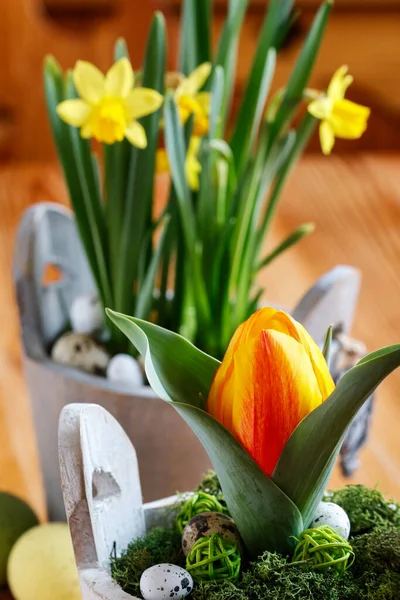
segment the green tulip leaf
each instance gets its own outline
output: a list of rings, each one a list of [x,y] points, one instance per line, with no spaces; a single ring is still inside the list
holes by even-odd
[[[381,381],[400,365],[400,345],[394,345],[372,353],[361,360],[358,364],[345,374],[330,397],[301,421],[287,442],[277,464],[272,477],[277,486],[287,494],[301,511],[305,527],[310,523],[327,484],[344,438],[352,420],[365,401],[369,398]]]
[[[146,374],[150,384],[158,395],[173,406],[195,433],[207,452],[218,476],[227,503],[243,540],[252,556],[256,556],[267,549],[290,554],[294,541],[292,536],[296,536],[304,529],[301,514],[295,505],[258,466],[225,427],[203,410],[213,376],[219,362],[200,351],[182,337],[153,324],[107,310],[108,315],[138,349],[145,361]]]
[[[200,350],[180,335],[148,322],[135,318],[123,315],[107,309],[107,314],[114,323],[124,333],[145,359],[145,367],[148,380],[155,393],[162,399],[170,402],[175,401],[199,407],[204,408],[215,372],[220,362]]]
[[[255,557],[267,550],[288,554],[292,552],[295,541],[293,536],[297,537],[303,529],[303,523],[301,515],[294,503],[289,499],[259,467],[225,427],[207,413],[195,407],[173,402],[174,407],[193,431],[206,450],[216,472],[232,517],[251,556]]]

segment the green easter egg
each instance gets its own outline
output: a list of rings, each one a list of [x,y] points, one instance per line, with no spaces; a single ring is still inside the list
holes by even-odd
[[[15,543],[24,532],[33,527],[39,522],[33,510],[27,504],[17,497],[5,492],[0,492],[0,586],[6,584],[7,561],[12,548]]]

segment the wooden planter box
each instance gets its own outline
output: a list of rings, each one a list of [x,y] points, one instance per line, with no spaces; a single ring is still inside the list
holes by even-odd
[[[173,408],[158,398],[147,385],[131,390],[100,377],[55,364],[48,356],[49,346],[65,328],[68,322],[68,308],[76,296],[95,292],[95,285],[70,212],[59,205],[44,203],[32,206],[24,215],[17,234],[14,267],[14,276],[21,322],[25,370],[29,388],[50,520],[65,520],[65,514],[61,490],[57,454],[57,428],[59,416],[63,408],[69,403],[92,403],[102,406],[122,424],[128,436],[134,442],[139,461],[144,500],[149,501],[174,494],[178,490],[193,489],[210,465],[208,457],[197,439]],[[350,331],[359,290],[360,273],[352,267],[341,266],[324,275],[305,295],[293,312],[293,316],[305,326],[317,342],[322,344],[329,324],[340,325],[345,334]],[[48,265],[55,265],[62,273],[62,279],[52,284],[44,285],[43,275]]]

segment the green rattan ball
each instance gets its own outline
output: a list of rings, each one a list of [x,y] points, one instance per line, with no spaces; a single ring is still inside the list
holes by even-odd
[[[192,495],[184,504],[176,518],[176,525],[180,533],[182,533],[185,526],[194,516],[204,512],[216,512],[228,514],[226,507],[223,506],[214,495],[209,494],[205,492],[199,492]]]
[[[214,580],[219,581],[225,580],[230,581],[236,580],[239,576],[241,564],[241,556],[239,548],[236,542],[223,538],[220,533],[215,533],[208,537],[200,538],[193,546],[186,560],[186,569],[196,579],[204,581],[210,581]]]
[[[324,525],[318,527],[305,530],[301,533],[296,547],[294,553],[292,562],[301,562],[306,561],[310,562],[312,568],[320,570],[331,569],[338,573],[342,573],[353,564],[355,556],[351,545],[334,530],[330,526]]]

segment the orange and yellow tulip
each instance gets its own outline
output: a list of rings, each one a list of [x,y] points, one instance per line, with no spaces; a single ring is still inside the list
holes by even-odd
[[[332,392],[335,386],[322,353],[305,329],[285,312],[268,307],[260,309],[237,329],[230,343],[224,358],[215,375],[208,397],[207,411],[231,432],[265,473],[270,477],[288,439],[301,420],[324,401]]]

